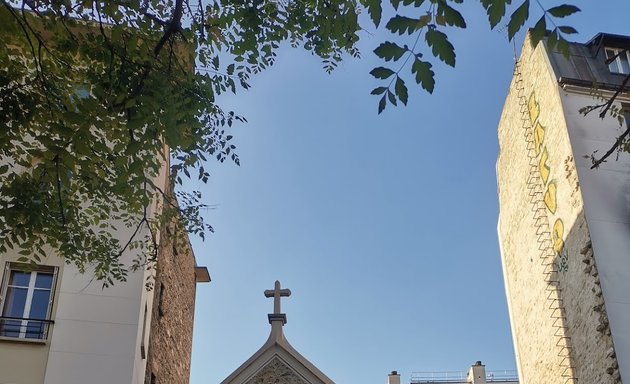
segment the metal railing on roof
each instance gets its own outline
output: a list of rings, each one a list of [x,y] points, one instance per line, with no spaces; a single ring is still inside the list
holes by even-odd
[[[439,372],[413,372],[411,376],[410,384],[428,384],[432,383],[449,384],[464,384],[468,383],[467,378],[467,372],[461,371],[443,371]],[[500,370],[496,371],[486,371],[486,383],[514,383],[518,382],[518,376],[516,370]]]

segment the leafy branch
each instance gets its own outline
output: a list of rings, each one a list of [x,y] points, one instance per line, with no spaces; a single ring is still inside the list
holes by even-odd
[[[607,114],[617,118],[620,124],[622,124],[629,111],[627,109],[621,108],[615,105],[615,102],[623,90],[627,90],[630,83],[630,74],[627,74],[612,96],[608,97],[599,96],[605,101],[599,104],[587,106],[579,110],[585,116],[594,111],[599,111],[599,118],[604,119]],[[618,136],[613,145],[599,158],[596,157],[594,152],[590,157],[592,162],[591,170],[597,168],[609,158],[614,153],[621,150],[623,145],[626,143],[630,133],[630,123],[626,121],[627,129],[619,136]]]
[[[29,0],[0,0],[0,124],[8,129],[0,131],[0,252],[15,250],[28,261],[38,261],[47,256],[48,248],[83,271],[93,266],[95,277],[107,284],[126,279],[127,267],[121,255],[134,251],[150,260],[156,249],[156,231],[176,220],[182,228],[203,238],[213,228],[204,222],[200,211],[208,207],[198,192],[172,191],[191,179],[210,182],[209,161],[240,163],[232,133],[233,125],[246,122],[245,118],[217,104],[217,96],[227,92],[236,93],[249,88],[251,77],[273,65],[282,46],[301,48],[319,58],[325,71],[333,71],[344,58],[361,56],[356,44],[366,27],[359,15],[366,10],[373,26],[385,28],[394,38],[379,45],[373,52],[386,63],[369,72],[384,84],[371,92],[379,97],[379,114],[389,105],[409,104],[409,75],[421,90],[431,93],[435,90],[435,62],[441,62],[452,67],[456,65],[456,54],[447,32],[468,27],[461,9],[462,0],[334,0],[312,1],[286,0],[216,0],[205,5],[199,0],[88,0],[42,2]],[[545,9],[533,32],[542,39],[547,22],[556,27],[547,42],[562,48],[565,34],[574,33],[569,26],[556,26],[555,21],[578,11],[575,7],[565,5]],[[505,19],[511,0],[478,0],[487,12],[491,29]],[[529,18],[530,0],[524,0],[509,17],[508,36],[511,41]],[[158,213],[148,209],[159,202]],[[168,181],[160,179],[165,172],[170,174]],[[115,234],[124,230],[132,237]]]

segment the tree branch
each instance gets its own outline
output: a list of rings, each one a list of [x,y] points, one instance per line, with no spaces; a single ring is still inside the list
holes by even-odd
[[[630,123],[629,123],[626,130],[619,136],[614,144],[600,159],[596,159],[592,156],[593,160],[593,164],[590,169],[598,168],[603,162],[605,162],[608,157],[618,149],[630,133]]]
[[[56,155],[54,159],[56,168],[56,176],[57,194],[59,206],[60,215],[62,220],[62,228],[66,226],[66,219],[63,206],[64,208],[61,189],[60,171],[59,166],[59,155]]]
[[[167,27],[168,23],[165,21],[159,18],[155,15],[147,11],[146,10],[143,14],[144,16],[153,21],[157,24],[161,25],[163,27]]]
[[[611,108],[613,103],[619,95],[625,89],[627,85],[630,80],[630,74],[627,74],[622,83],[611,98],[610,98],[606,104],[604,109],[600,112],[600,118],[604,118],[607,111]]]
[[[169,22],[163,35],[156,45],[154,49],[154,56],[157,57],[165,44],[173,35],[181,30],[181,19],[183,15],[184,0],[176,0],[175,7],[172,18]]]
[[[148,224],[148,216],[147,205],[145,205],[143,209],[143,216],[142,218],[138,223],[134,231],[129,238],[126,243],[121,249],[115,257],[116,259],[120,258],[126,249],[128,248],[135,238],[140,229],[144,223]],[[146,188],[147,184],[145,179],[144,187],[144,191],[146,195]],[[150,228],[150,225],[147,226]]]
[[[630,73],[624,79],[611,98],[610,98],[604,103],[592,106],[588,106],[583,109],[583,113],[585,116],[589,113],[597,109],[601,109],[600,114],[599,112],[599,117],[603,119],[612,106],[614,102],[620,94],[620,93],[624,91],[628,85],[630,81]]]

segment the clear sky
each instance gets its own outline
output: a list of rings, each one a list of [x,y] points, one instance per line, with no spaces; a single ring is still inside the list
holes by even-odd
[[[267,338],[270,328],[266,318],[274,303],[262,294],[277,279],[293,293],[281,303],[288,319],[284,334],[293,346],[338,384],[384,383],[389,372],[397,369],[406,383],[413,371],[465,370],[478,359],[490,370],[515,369],[496,231],[497,205],[495,162],[498,152],[496,129],[513,70],[513,46],[502,33],[490,30],[483,10],[476,0],[464,6],[469,28],[448,33],[458,53],[456,70],[436,63],[437,87],[432,97],[407,80],[411,96],[407,107],[389,108],[377,116],[377,98],[368,94],[379,83],[367,73],[380,63],[370,50],[391,37],[383,33],[362,36],[363,60],[347,60],[331,75],[325,74],[318,59],[299,50],[283,49],[274,67],[252,79],[253,89],[223,99],[223,104],[246,116],[250,123],[233,128],[241,165],[211,163],[212,178],[202,189],[206,203],[217,206],[204,215],[217,231],[204,242],[192,239],[198,263],[208,266],[213,282],[198,286],[192,366],[191,384],[218,384],[258,349]],[[630,1],[566,0],[581,7],[584,13],[566,20],[581,32],[573,40],[586,41],[599,31],[629,35]],[[523,31],[517,35],[517,48],[523,40]],[[550,6],[561,1],[541,1]]]

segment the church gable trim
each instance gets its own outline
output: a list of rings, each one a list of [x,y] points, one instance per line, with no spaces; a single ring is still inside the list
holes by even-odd
[[[243,364],[220,384],[261,384],[252,380],[257,374],[263,370],[276,359],[291,370],[298,377],[303,381],[296,381],[295,384],[335,384],[330,379],[299,353],[284,339],[282,343],[274,342],[269,343],[270,339],[266,344],[247,361]]]
[[[262,347],[252,356],[224,380],[221,384],[271,384],[275,383],[282,384],[334,384],[334,382],[292,347],[283,335],[283,327],[286,322],[286,315],[280,312],[280,298],[292,295],[290,290],[280,288],[280,283],[276,280],[274,290],[265,290],[265,297],[274,297],[274,313],[269,315],[269,321],[271,325],[271,332],[268,339]],[[286,367],[282,377],[270,376],[274,381],[269,381],[267,376],[279,371]]]
[[[268,384],[272,383],[283,384],[309,384],[309,382],[301,375],[287,362],[280,356],[278,354],[274,354],[262,367],[255,372],[249,378],[245,380],[245,384]]]

